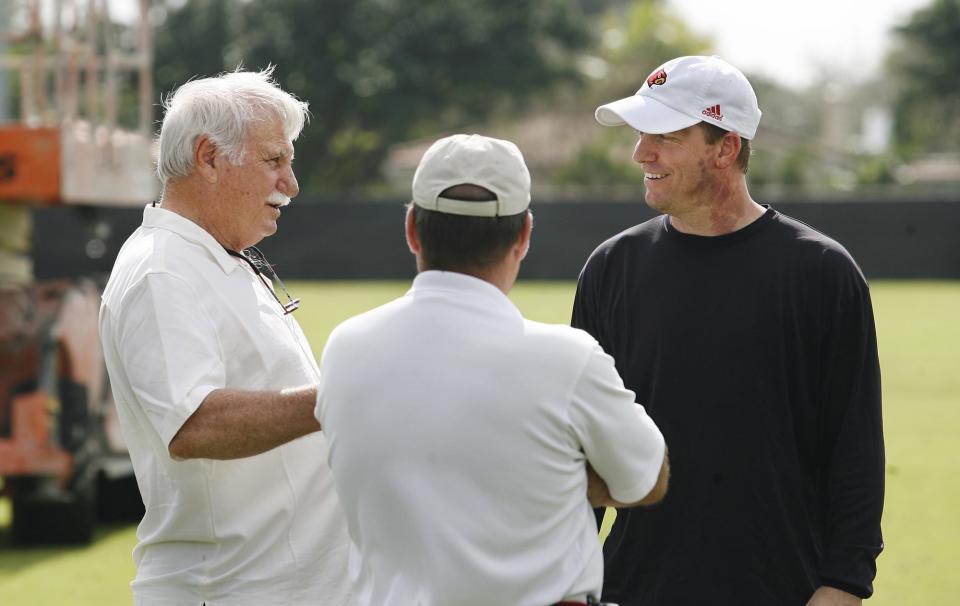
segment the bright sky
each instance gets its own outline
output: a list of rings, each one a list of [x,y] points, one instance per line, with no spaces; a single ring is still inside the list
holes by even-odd
[[[804,0],[790,3],[778,0],[724,0],[720,2],[705,2],[701,0],[668,0],[668,4],[698,33],[705,34],[713,39],[719,56],[747,72],[762,74],[788,85],[797,86],[812,85],[825,74],[832,78],[853,79],[859,81],[876,72],[890,46],[889,29],[905,22],[914,11],[929,4],[933,0]]]

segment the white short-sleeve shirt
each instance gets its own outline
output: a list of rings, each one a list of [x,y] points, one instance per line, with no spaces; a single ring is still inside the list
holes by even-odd
[[[146,508],[134,553],[138,573],[132,585],[137,605],[322,605],[347,603],[350,588],[346,578],[349,538],[327,463],[327,440],[321,433],[311,434],[259,455],[235,460],[173,460],[167,451],[170,440],[211,391],[220,388],[244,390],[276,390],[316,383],[320,374],[306,339],[292,315],[287,315],[245,262],[229,255],[208,232],[182,216],[160,208],[146,207],[142,225],[122,246],[103,297],[99,321],[104,353],[123,432]]]
[[[430,271],[419,274],[406,296],[343,323],[331,334],[321,362],[322,378],[316,413],[330,442],[330,463],[347,518],[353,544],[351,563],[355,603],[365,606],[490,606],[545,606],[566,598],[601,595],[603,565],[594,514],[586,498],[585,464],[588,460],[608,484],[612,496],[623,503],[640,500],[654,487],[666,449],[662,435],[622,382],[611,359],[587,333],[572,328],[527,321],[503,293],[485,281],[457,273]]]

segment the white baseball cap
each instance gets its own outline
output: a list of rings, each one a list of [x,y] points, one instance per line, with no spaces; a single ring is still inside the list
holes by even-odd
[[[635,95],[597,107],[595,115],[598,122],[609,127],[626,124],[643,133],[660,134],[677,131],[703,121],[735,133],[748,140],[754,138],[761,116],[755,92],[746,77],[735,67],[717,57],[697,56],[685,56],[668,61],[653,71]]]
[[[413,201],[416,205],[429,210],[458,215],[491,217],[517,215],[529,208],[531,179],[520,150],[511,142],[475,134],[471,135],[457,134],[438,140],[424,153],[413,178]],[[451,187],[464,184],[475,185],[487,189],[497,197],[495,201],[464,201],[441,197],[442,192]]]

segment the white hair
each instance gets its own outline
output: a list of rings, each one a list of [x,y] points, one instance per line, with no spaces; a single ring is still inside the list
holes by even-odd
[[[281,89],[271,77],[275,67],[271,65],[259,72],[247,72],[239,68],[234,72],[187,82],[163,100],[165,112],[158,141],[159,147],[157,173],[164,186],[169,181],[190,174],[194,168],[194,146],[199,136],[206,135],[231,164],[238,165],[243,161],[244,143],[250,123],[275,117],[280,118],[285,136],[292,141],[297,139],[309,117],[308,104]]]

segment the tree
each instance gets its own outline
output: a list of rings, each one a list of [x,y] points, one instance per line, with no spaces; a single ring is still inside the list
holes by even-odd
[[[960,151],[960,0],[934,0],[931,4],[913,14],[907,24],[894,30],[899,43],[888,59],[888,68],[898,84],[899,91],[894,103],[898,152],[907,158],[922,151]]]
[[[709,54],[713,45],[709,38],[696,34],[664,0],[637,0],[622,9],[611,10],[601,22],[602,32],[600,37],[603,43],[600,58],[607,64],[608,70],[605,76],[598,81],[595,88],[601,99],[610,99],[634,94],[652,70],[666,61],[676,57],[686,55]]]
[[[229,16],[236,3],[231,0],[196,0],[185,4],[178,10],[160,10],[161,19],[158,25],[155,40],[154,78],[157,89],[167,93],[194,77],[214,75],[228,69],[232,70],[237,65],[227,66],[227,52],[234,37]],[[161,118],[158,107],[157,119]]]
[[[310,102],[313,120],[297,145],[298,169],[304,189],[331,190],[361,186],[377,180],[379,166],[390,144],[410,138],[476,123],[506,106],[519,106],[534,93],[577,75],[572,58],[589,41],[587,26],[564,0],[514,0],[508,3],[472,0],[196,0],[170,12],[166,24],[157,34],[157,81],[167,91],[191,76],[233,69],[240,60],[250,69],[276,64],[276,77],[285,88]]]

